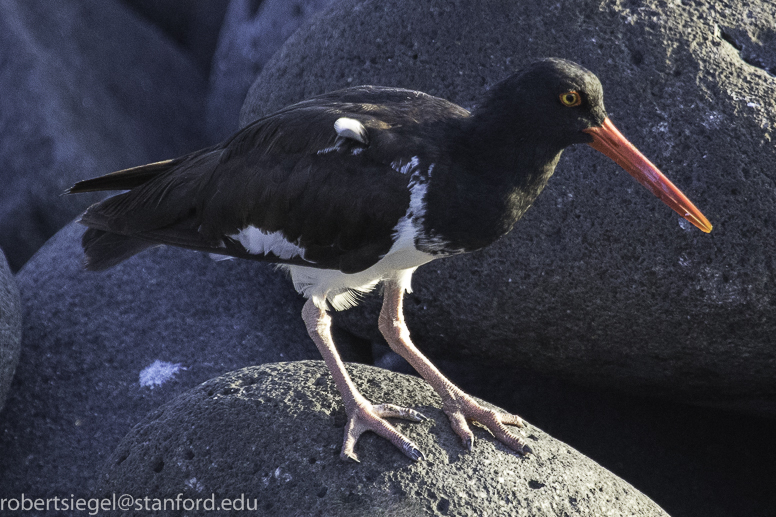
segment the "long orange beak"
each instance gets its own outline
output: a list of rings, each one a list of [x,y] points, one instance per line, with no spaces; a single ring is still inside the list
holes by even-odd
[[[625,138],[607,117],[601,127],[593,127],[583,131],[593,136],[593,141],[588,144],[614,161],[629,173],[635,179],[676,212],[702,231],[708,233],[712,231],[712,226],[708,220],[678,188],[669,180],[640,152]]]

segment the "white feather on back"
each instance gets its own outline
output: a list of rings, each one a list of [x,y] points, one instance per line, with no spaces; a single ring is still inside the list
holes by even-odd
[[[335,121],[334,128],[339,137],[352,139],[364,144],[368,144],[368,134],[366,129],[361,122],[355,119],[346,117],[341,117]]]

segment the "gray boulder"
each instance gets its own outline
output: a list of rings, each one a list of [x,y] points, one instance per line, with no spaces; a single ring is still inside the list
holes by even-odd
[[[207,104],[207,128],[209,137],[214,141],[222,139],[238,129],[237,123],[241,106],[251,85],[264,66],[290,35],[295,31],[314,13],[335,0],[264,0],[260,2],[248,0],[230,0],[213,60],[210,78],[210,88]]]
[[[158,27],[174,41],[183,47],[191,55],[204,75],[209,73],[212,59],[218,40],[220,31],[228,3],[224,1],[210,2],[181,2],[177,0],[122,0],[137,12]]]
[[[74,224],[65,227],[30,260],[18,275],[24,318],[23,352],[0,423],[0,485],[6,494],[87,494],[96,469],[133,425],[147,413],[178,394],[222,373],[252,364],[320,357],[305,331],[300,315],[302,303],[286,278],[269,265],[237,261],[216,262],[202,254],[171,248],[154,249],[101,274],[83,271],[80,237],[84,227]]]
[[[10,387],[19,358],[21,346],[21,309],[19,293],[15,279],[11,273],[2,251],[0,249],[0,416],[4,406],[7,393]]]
[[[438,397],[423,380],[362,365],[348,366],[355,383],[368,398],[417,408],[431,419],[421,424],[400,423],[396,425],[423,449],[427,460],[413,463],[386,441],[369,432],[361,438],[357,448],[361,463],[344,462],[339,458],[344,422],[344,409],[329,374],[321,360],[250,367],[215,378],[183,394],[153,412],[132,429],[102,467],[95,496],[108,497],[117,492],[151,499],[176,498],[207,501],[213,493],[215,505],[225,498],[234,499],[241,508],[258,510],[257,514],[282,516],[303,515],[349,516],[354,515],[430,515],[475,516],[484,515],[567,516],[663,516],[668,515],[646,496],[596,463],[529,424],[526,433],[534,453],[525,458],[517,456],[480,430],[472,453],[466,452],[447,422]],[[206,511],[185,512],[189,515],[206,515]]]
[[[183,52],[119,1],[67,0],[53,3],[41,0],[7,1],[0,4],[0,99],[0,229],[0,243],[14,272],[52,235],[99,196],[61,196],[64,190],[78,180],[144,163],[173,157],[201,146],[200,128],[202,124],[205,87],[203,75]]]
[[[343,0],[294,34],[264,69],[252,88],[241,114],[241,124],[313,94],[357,84],[393,85],[423,90],[471,107],[482,91],[538,57],[555,56],[576,60],[601,77],[608,109],[615,124],[682,189],[716,225],[709,236],[690,227],[608,159],[582,145],[570,149],[562,156],[554,179],[510,235],[483,252],[438,261],[420,268],[413,278],[415,293],[407,299],[407,319],[416,342],[431,355],[472,363],[474,358],[496,361],[508,368],[520,365],[566,380],[698,404],[776,415],[776,347],[776,295],[771,258],[776,254],[774,119],[776,113],[772,69],[776,4],[770,2],[697,1],[668,3],[649,0],[634,6],[565,0],[553,3],[483,1],[455,8],[430,0]],[[361,307],[337,315],[336,323],[374,342],[381,340],[374,325],[379,299],[376,295]]]

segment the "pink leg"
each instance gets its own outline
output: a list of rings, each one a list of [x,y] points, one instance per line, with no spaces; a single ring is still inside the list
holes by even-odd
[[[330,331],[331,319],[327,313],[314,305],[309,299],[301,312],[310,336],[315,343],[332,375],[343,400],[348,420],[345,430],[344,444],[340,455],[343,459],[347,458],[358,461],[353,449],[359,437],[366,431],[372,431],[388,440],[414,461],[424,458],[414,443],[396,430],[385,418],[400,418],[418,422],[427,418],[414,410],[389,404],[374,405],[361,395],[353,383],[338,354]]]
[[[396,282],[386,281],[383,303],[379,320],[379,328],[391,348],[409,362],[412,366],[433,388],[443,399],[443,409],[450,419],[453,430],[460,436],[465,446],[471,450],[475,438],[466,421],[471,420],[485,427],[500,441],[521,455],[526,453],[526,444],[521,438],[511,433],[505,425],[524,427],[523,421],[518,416],[506,413],[501,413],[483,407],[447,379],[412,343],[404,320],[402,307],[403,299],[403,290]]]

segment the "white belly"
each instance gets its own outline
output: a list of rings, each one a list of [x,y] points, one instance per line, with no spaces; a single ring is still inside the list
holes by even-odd
[[[404,291],[411,292],[411,276],[417,267],[438,257],[418,250],[413,247],[397,249],[398,240],[389,253],[371,267],[358,273],[348,274],[333,270],[293,265],[285,265],[279,266],[290,273],[295,289],[313,302],[319,308],[327,310],[329,305],[336,310],[344,310],[354,306],[358,303],[360,295],[369,292],[379,283],[386,280],[397,281]]]

